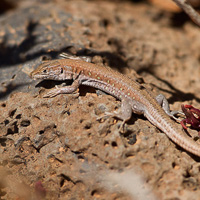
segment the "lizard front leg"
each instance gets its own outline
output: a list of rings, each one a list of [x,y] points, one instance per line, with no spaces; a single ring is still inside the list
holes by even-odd
[[[46,97],[44,98],[48,97],[52,97],[56,96],[60,94],[70,94],[76,91],[78,88],[80,84],[79,81],[80,83],[79,79],[76,79],[72,84],[72,85],[59,88],[57,86],[56,89],[49,90],[51,91],[49,92],[42,97]]]
[[[64,52],[59,55],[59,56],[66,59],[80,60],[84,60],[83,61],[91,63],[92,59],[90,56],[77,56],[66,53],[64,53]]]

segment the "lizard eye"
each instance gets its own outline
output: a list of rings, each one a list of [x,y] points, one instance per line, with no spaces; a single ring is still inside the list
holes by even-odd
[[[44,71],[43,69],[43,73],[46,73],[47,72],[46,68]]]
[[[63,68],[61,68],[61,72],[59,73],[63,73]]]

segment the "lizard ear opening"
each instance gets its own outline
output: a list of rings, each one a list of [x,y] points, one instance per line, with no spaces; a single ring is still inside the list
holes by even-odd
[[[62,67],[60,73],[62,74],[63,73],[63,69]]]

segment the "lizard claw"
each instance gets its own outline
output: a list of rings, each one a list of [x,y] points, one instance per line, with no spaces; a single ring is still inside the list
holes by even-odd
[[[113,113],[109,112],[105,112],[103,116],[97,118],[97,122],[98,121],[104,118],[108,117],[112,118],[110,117],[115,117],[116,114],[115,111]]]
[[[117,117],[118,119],[118,112],[116,111],[112,112],[114,113],[109,112],[105,112],[103,116],[97,118],[97,122],[98,121],[102,119],[107,117],[112,118]],[[121,126],[120,124],[119,131],[120,133],[124,133],[124,126],[126,122],[126,120],[123,120]]]
[[[51,91],[47,93],[42,97],[45,98],[51,98],[56,96],[60,94],[63,94],[62,90],[61,90],[58,88],[54,89],[50,90]],[[79,92],[75,91],[71,93],[74,94],[75,94],[79,96]]]
[[[182,120],[180,118],[176,117],[176,115],[180,115],[184,116],[184,113],[180,111],[171,111],[170,113],[170,117],[174,119],[175,121],[180,123]]]

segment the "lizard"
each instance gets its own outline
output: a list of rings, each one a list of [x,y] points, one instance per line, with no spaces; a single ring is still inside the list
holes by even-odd
[[[73,84],[66,86],[52,89],[43,97],[53,97],[60,94],[70,94],[76,91],[81,84],[99,89],[121,100],[121,107],[119,110],[112,113],[106,112],[105,115],[116,117],[122,120],[121,129],[126,122],[130,119],[133,113],[143,115],[154,125],[161,130],[175,143],[187,151],[197,156],[200,156],[200,145],[196,143],[193,139],[186,135],[176,127],[177,125],[172,118],[176,118],[173,116],[179,111],[170,111],[168,102],[164,95],[160,94],[155,98],[153,97],[152,93],[136,81],[121,73],[106,66],[103,66],[92,63],[88,60],[80,58],[68,57],[64,55],[65,58],[47,61],[42,62],[37,68],[30,73],[30,77],[35,80],[37,79],[46,80],[57,80],[62,81],[69,80],[73,80]]]

